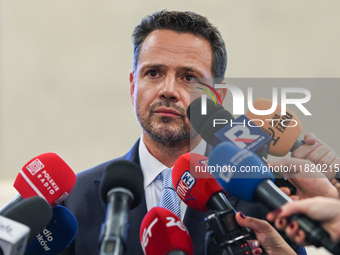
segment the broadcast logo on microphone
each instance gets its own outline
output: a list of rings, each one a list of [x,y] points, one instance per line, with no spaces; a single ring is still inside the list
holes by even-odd
[[[49,242],[52,242],[53,240],[53,236],[51,232],[45,228],[44,229],[42,232],[42,234],[38,234],[36,237],[37,240],[40,244],[44,251],[46,251],[46,252],[50,250],[50,247],[48,246]]]
[[[196,180],[194,176],[187,170],[182,175],[178,183],[175,188],[177,193],[184,202],[189,201],[187,200],[192,200],[195,198],[190,195],[191,188],[192,189],[195,184]]]
[[[0,220],[0,231],[2,231],[6,233],[7,234],[12,237],[14,235],[12,234],[13,230],[12,227],[9,225],[7,225],[3,224]]]
[[[145,249],[147,246],[149,242],[149,238],[153,237],[152,236],[152,227],[157,223],[158,219],[159,218],[155,218],[150,224],[148,227],[143,230],[142,240],[141,242],[142,248],[144,252],[145,255]]]
[[[150,224],[148,227],[143,230],[142,247],[144,251],[149,242],[149,238],[153,237],[152,236],[152,229],[154,225],[158,222],[158,218],[155,218]],[[176,227],[183,231],[188,233],[188,231],[182,221],[173,217],[166,217],[167,222],[168,221],[165,226],[169,228],[172,227]]]
[[[268,149],[271,139],[271,137],[260,129],[252,122],[245,116],[240,116],[242,117],[237,118],[234,123],[240,124],[238,125],[232,125],[234,126],[229,125],[216,133],[214,139],[214,146],[226,140],[226,138],[235,144],[242,149],[246,148],[246,149],[255,151],[264,144],[268,144]]]
[[[206,174],[206,172],[202,173],[201,172],[197,172],[197,168],[202,169],[206,169],[208,166],[208,158],[201,155],[192,153],[188,158],[190,159],[190,163],[189,161],[182,165],[184,172],[175,178],[176,182],[173,175],[174,187],[178,195],[185,203],[191,200],[195,200],[194,196],[190,194],[196,183],[196,178],[212,178],[212,176]],[[175,165],[177,169],[176,163]]]
[[[37,158],[28,165],[26,167],[29,172],[33,175],[34,175],[39,171],[43,169],[45,167],[41,161]]]
[[[53,207],[62,202],[68,195],[71,191],[76,181],[76,175],[63,159],[59,157],[56,153],[50,152],[39,155],[32,159],[23,166],[16,178],[13,186],[18,190],[21,196],[25,199],[34,196],[38,196],[45,199]]]
[[[161,207],[153,207],[145,216],[141,224],[140,231],[140,240],[141,246],[145,255],[158,255],[169,254],[173,251],[178,251],[174,253],[174,254],[180,251],[184,254],[193,255],[193,247],[191,239],[189,233],[184,224],[176,215],[169,210]]]

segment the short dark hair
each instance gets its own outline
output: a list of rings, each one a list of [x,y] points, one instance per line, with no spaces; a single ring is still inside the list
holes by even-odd
[[[181,33],[189,33],[207,40],[211,46],[212,52],[212,56],[211,71],[214,78],[224,78],[227,62],[227,54],[224,42],[220,33],[215,26],[210,23],[207,18],[193,12],[187,11],[185,12],[161,10],[143,18],[140,24],[136,26],[132,34],[134,49],[133,69],[136,70],[136,69],[141,47],[146,37],[153,31],[160,29],[170,30]]]

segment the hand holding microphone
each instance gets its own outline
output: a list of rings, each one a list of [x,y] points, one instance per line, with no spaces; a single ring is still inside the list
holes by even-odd
[[[295,186],[297,191],[294,196],[297,196],[296,200],[297,199],[312,198],[310,197],[321,196],[326,197],[339,198],[339,193],[335,186],[330,182],[324,173],[324,168],[316,168],[315,164],[310,161],[305,159],[293,158],[281,158],[274,161],[269,161],[267,162],[270,167],[279,169],[284,167],[284,168],[290,170],[286,172],[282,172],[282,175],[289,179],[290,182]],[[286,194],[291,195],[288,191]],[[296,198],[292,196],[292,198]]]
[[[266,205],[270,210],[274,210],[278,209],[287,202],[291,202],[290,198],[274,185],[272,181],[273,176],[271,172],[265,170],[267,166],[263,166],[263,161],[255,154],[247,150],[242,150],[233,144],[228,142],[221,144],[214,149],[209,159],[209,166],[227,166],[231,167],[231,171],[214,173],[214,175],[218,180],[222,187],[231,194],[237,197],[250,202],[259,201]],[[312,220],[305,215],[297,214],[291,217],[290,220],[298,222],[300,228],[305,232],[307,241],[317,247],[323,246],[330,251],[336,254],[340,252],[340,244],[336,244],[331,241],[328,233],[322,228],[318,222]],[[240,189],[240,187],[245,187],[245,189]]]
[[[292,153],[292,157],[303,159],[307,159],[311,161],[314,165],[318,165],[322,167],[325,171],[324,172],[327,178],[332,179],[337,175],[340,175],[340,159],[334,150],[329,146],[318,138],[312,133],[307,133],[304,137],[305,145],[298,148]]]
[[[321,197],[316,197],[297,201],[293,201],[292,203],[287,203],[282,206],[281,210],[277,211],[276,213],[272,212],[267,215],[267,219],[271,221],[275,221],[275,225],[278,229],[283,230],[285,229],[286,232],[289,237],[296,242],[301,244],[305,244],[304,240],[305,234],[299,230],[296,225],[287,225],[287,218],[295,214],[303,214],[311,218],[311,219],[319,221],[326,230],[327,230],[331,237],[333,242],[338,242],[340,239],[340,201],[337,199]]]
[[[278,104],[277,108],[272,114],[266,115],[256,115],[249,111],[245,115],[251,119],[257,119],[261,121],[256,124],[264,124],[261,128],[272,137],[271,145],[268,153],[274,156],[285,156],[289,151],[292,152],[291,156],[302,159],[307,159],[316,165],[324,165],[328,166],[325,173],[328,178],[333,179],[336,173],[335,169],[340,167],[340,159],[331,147],[330,147],[319,139],[312,133],[308,133],[304,136],[304,140],[298,137],[301,135],[303,127],[300,121],[294,112],[287,108],[286,111],[286,115],[281,115],[280,110],[280,104]],[[268,109],[271,107],[272,101],[268,99],[259,98],[253,104],[255,109],[262,110]]]
[[[250,229],[255,233],[257,240],[248,241],[252,250],[253,254],[263,254],[260,246],[261,245],[269,255],[296,255],[296,253],[287,243],[282,237],[267,221],[258,219],[252,217],[244,216],[241,212],[237,212],[235,216],[236,220],[241,227],[246,227]]]

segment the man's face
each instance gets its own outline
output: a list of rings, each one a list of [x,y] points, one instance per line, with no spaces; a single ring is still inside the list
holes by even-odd
[[[190,103],[190,80],[193,78],[212,78],[211,69],[212,56],[210,44],[206,40],[187,33],[179,33],[168,30],[156,30],[149,34],[142,45],[135,73],[130,72],[130,92],[135,111],[136,116],[143,129],[154,139],[164,144],[174,144],[179,141],[190,138],[190,123],[186,115],[186,110]]]

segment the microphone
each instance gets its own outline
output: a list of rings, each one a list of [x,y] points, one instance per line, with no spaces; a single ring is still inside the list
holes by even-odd
[[[0,255],[10,255],[23,254],[29,236],[30,230],[28,226],[7,218],[3,216],[0,216]]]
[[[77,221],[75,217],[68,209],[63,206],[58,205],[53,208],[53,216],[50,222],[35,238],[35,239],[26,246],[25,250],[28,255],[56,255],[66,249],[74,239],[76,235],[78,228]]]
[[[205,212],[210,209],[218,211],[233,209],[229,202],[226,198],[223,189],[209,172],[207,172],[208,162],[208,158],[202,155],[195,153],[187,153],[180,156],[174,164],[172,172],[172,179],[174,187],[178,195],[185,204],[191,208],[203,212]]]
[[[254,152],[266,162],[267,155],[270,151],[271,136],[261,129],[246,116],[241,116],[235,120],[234,119],[231,114],[220,105],[216,105],[211,100],[207,100],[207,115],[202,115],[200,111],[201,109],[201,102],[200,98],[196,98],[188,107],[187,112],[188,117],[193,127],[202,137],[205,140],[214,147],[222,142],[228,141],[232,142],[242,149],[245,148]],[[275,183],[281,187],[288,187],[293,195],[296,193],[296,188],[285,178],[280,173],[275,173]],[[230,123],[229,125],[224,125]]]
[[[19,194],[0,210],[0,215],[4,215],[4,213],[16,204],[24,199],[35,196],[38,196],[43,198],[53,207],[62,202],[70,193],[76,181],[76,175],[68,165],[56,153],[44,153],[32,159],[24,165],[15,179],[14,186],[19,193]]]
[[[281,110],[281,105],[278,103],[276,110],[272,113],[268,115],[256,115],[249,111],[245,115],[250,119],[256,119],[260,121],[254,123],[262,124],[261,129],[267,133],[272,138],[271,143],[269,150],[269,154],[275,156],[285,156],[289,151],[292,152],[299,147],[304,144],[304,140],[299,137],[302,132],[303,127],[300,121],[296,115],[290,109],[286,108],[286,115],[281,115],[280,108]],[[272,100],[262,98],[258,98],[253,104],[254,108],[258,110],[266,110],[271,108],[272,104]]]
[[[114,254],[116,255],[124,253],[126,246],[126,242],[129,228],[128,223],[128,210],[137,207],[140,203],[144,194],[143,174],[141,168],[136,164],[130,161],[123,160],[119,160],[113,162],[106,167],[100,186],[100,190],[102,198],[107,204],[106,219],[102,226],[100,237],[100,241],[101,245],[100,254],[106,254],[104,255]]]
[[[228,111],[224,109],[222,105],[219,104],[215,105],[211,100],[207,100],[207,111],[206,115],[202,115],[201,111],[202,105],[201,99],[197,98],[189,105],[186,112],[189,120],[192,126],[201,136],[206,142],[212,145],[214,144],[214,135],[224,126],[218,125],[214,125],[214,120],[216,119],[220,120],[224,120],[224,124],[228,123],[232,120],[234,120],[234,118]]]
[[[252,122],[244,115],[239,117],[235,120],[229,112],[220,105],[215,105],[213,101],[207,99],[207,115],[201,115],[201,107],[202,103],[200,98],[196,98],[189,106],[187,110],[187,114],[191,124],[193,127],[201,136],[205,140],[214,147],[220,143],[226,141],[230,141],[236,144],[241,148],[246,148],[253,151],[265,160],[267,157],[269,149],[271,137]]]
[[[43,199],[39,197],[35,196],[36,197],[31,197],[19,202],[10,209],[3,214],[4,217],[8,218],[23,224],[30,228],[30,233],[29,237],[28,242],[31,242],[35,237],[38,234],[42,231],[44,227],[48,225],[52,217],[52,209],[50,205]]]
[[[260,201],[271,210],[277,209],[287,202],[293,201],[272,182],[273,178],[273,174],[268,169],[268,168],[258,156],[249,150],[241,149],[235,145],[229,142],[225,142],[218,145],[212,152],[209,159],[209,167],[215,167],[220,166],[224,167],[225,171],[214,172],[213,174],[224,189],[231,194],[243,200],[250,202]],[[340,254],[340,247],[339,243],[335,244],[331,241],[329,234],[325,231],[317,221],[312,220],[306,216],[301,214],[296,214],[290,218],[290,221],[297,221],[300,227],[305,233],[307,242],[318,247],[322,246],[334,254]]]
[[[208,232],[212,231],[214,241],[215,241],[221,254],[252,254],[251,249],[248,245],[247,239],[250,235],[250,230],[239,226],[235,218],[235,210],[225,196],[223,189],[209,172],[207,172],[208,166],[208,158],[199,154],[193,153],[187,153],[180,156],[174,165],[172,172],[172,178],[174,187],[177,193],[184,203],[196,210],[203,212],[211,209],[215,212],[208,216],[205,221]]]
[[[192,240],[184,224],[175,214],[168,210],[164,208],[158,207],[153,207],[145,216],[141,224],[140,233],[140,237],[141,245],[145,255],[194,255]]]

